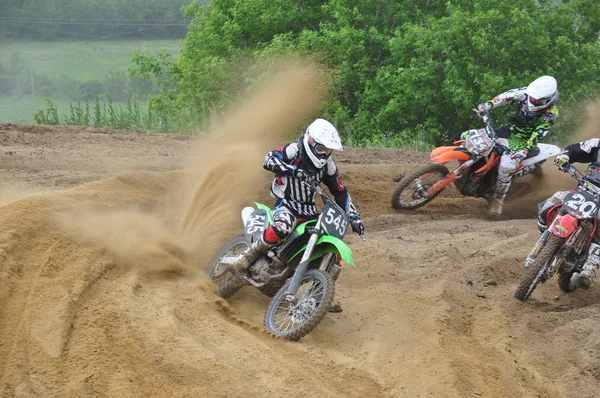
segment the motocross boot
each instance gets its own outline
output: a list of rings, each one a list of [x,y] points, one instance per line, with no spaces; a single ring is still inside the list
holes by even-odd
[[[504,199],[510,187],[511,183],[510,176],[508,181],[502,181],[499,176],[497,181],[494,194],[492,199],[490,200],[488,208],[488,215],[492,217],[497,217],[501,215],[503,209]]]
[[[595,243],[591,243],[588,252],[588,256],[586,261],[579,276],[579,286],[585,289],[589,288],[596,275],[596,271],[600,264],[600,245]]]
[[[233,264],[236,269],[241,272],[245,272],[261,255],[265,253],[271,248],[275,246],[275,244],[272,244],[265,241],[263,236],[262,236],[257,240],[243,252],[234,260]]]

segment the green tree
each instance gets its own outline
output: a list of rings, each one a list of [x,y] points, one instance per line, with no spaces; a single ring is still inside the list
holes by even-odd
[[[399,144],[418,136],[430,142],[439,142],[455,136],[475,122],[469,111],[479,103],[509,88],[524,86],[539,75],[551,74],[557,77],[561,92],[561,106],[573,104],[585,94],[597,93],[600,83],[599,16],[595,0],[550,1],[538,0],[482,0],[426,1],[340,0],[318,1],[214,0],[206,6],[197,0],[183,10],[191,23],[179,58],[171,61],[160,57],[141,57],[136,60],[133,70],[144,76],[171,82],[160,96],[152,99],[163,111],[186,112],[202,120],[211,108],[224,106],[239,94],[241,88],[259,78],[264,69],[248,66],[254,62],[265,62],[279,55],[291,54],[310,55],[331,68],[335,83],[335,95],[324,107],[328,117],[341,128],[354,143],[385,142]]]

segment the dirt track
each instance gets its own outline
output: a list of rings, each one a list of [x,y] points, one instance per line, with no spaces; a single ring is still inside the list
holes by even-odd
[[[246,287],[227,303],[217,297],[200,273],[189,268],[172,235],[159,233],[153,215],[161,212],[174,182],[185,178],[180,168],[190,157],[194,139],[169,135],[55,127],[0,125],[0,200],[4,205],[0,210],[0,396],[38,396],[214,396],[509,397],[595,397],[600,386],[600,289],[563,294],[554,280],[538,288],[529,303],[518,303],[512,296],[523,273],[522,262],[538,233],[530,213],[497,222],[486,221],[483,201],[457,199],[450,193],[414,213],[401,214],[390,209],[389,198],[396,177],[427,160],[424,154],[391,150],[348,150],[338,157],[339,167],[367,226],[367,242],[349,238],[358,267],[345,269],[336,289],[346,311],[327,317],[317,329],[299,343],[280,342],[263,332],[262,318],[269,299]],[[254,198],[270,204],[264,189],[269,176],[260,170],[260,159],[256,166],[262,176]],[[200,258],[210,256],[215,247],[205,244]],[[217,184],[205,175],[204,187]],[[238,234],[234,224],[226,234]],[[239,206],[230,216],[237,217]]]

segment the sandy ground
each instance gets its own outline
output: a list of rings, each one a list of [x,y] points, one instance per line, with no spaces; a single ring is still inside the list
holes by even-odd
[[[522,261],[538,236],[531,208],[539,198],[521,196],[502,221],[486,221],[484,201],[460,198],[450,190],[421,210],[403,214],[390,208],[389,199],[397,177],[427,161],[427,154],[396,150],[347,150],[337,157],[342,176],[366,222],[367,241],[349,237],[357,267],[344,269],[336,290],[346,311],[328,315],[315,331],[297,343],[281,341],[265,333],[261,322],[269,300],[248,286],[227,302],[217,297],[200,271],[219,244],[242,231],[236,219],[243,204],[255,200],[271,203],[265,191],[270,176],[259,167],[266,150],[278,140],[266,141],[240,163],[256,171],[256,176],[243,175],[254,184],[247,197],[235,199],[227,188],[242,184],[219,163],[220,153],[212,143],[183,136],[45,126],[0,125],[0,286],[0,396],[15,397],[281,396],[295,397],[593,397],[600,387],[600,291],[596,285],[590,290],[564,294],[554,279],[536,289],[530,302],[520,303],[512,296],[524,272]],[[190,175],[201,183],[181,202],[178,189],[191,184]],[[163,216],[176,210],[181,216],[165,222]],[[557,183],[551,170],[546,170],[556,188]],[[202,172],[189,172],[192,163]],[[227,146],[233,157],[240,155]]]

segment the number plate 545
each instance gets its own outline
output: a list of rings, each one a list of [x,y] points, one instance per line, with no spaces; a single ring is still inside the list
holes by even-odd
[[[334,206],[327,204],[323,210],[323,214],[321,222],[325,228],[328,234],[337,238],[342,239],[346,233],[349,226],[349,222],[344,212],[340,209]]]

